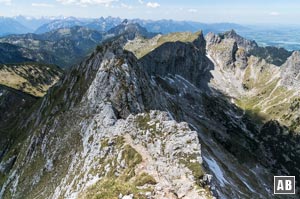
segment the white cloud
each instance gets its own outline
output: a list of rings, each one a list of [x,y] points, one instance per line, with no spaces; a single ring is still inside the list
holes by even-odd
[[[12,1],[13,0],[0,0],[0,3],[2,3],[6,5],[11,5]]]
[[[160,4],[156,2],[148,2],[147,5],[147,7],[153,8],[157,8],[160,7]]]
[[[63,4],[69,4],[78,3],[78,1],[76,0],[57,0],[57,2],[59,2]]]
[[[144,1],[143,0],[139,0],[137,1],[141,4],[144,4]]]
[[[82,6],[93,5],[101,5],[110,6],[108,5],[112,3],[112,2],[119,1],[117,0],[56,0],[56,1],[61,3],[65,5],[69,4],[73,4]]]
[[[270,12],[269,15],[274,16],[279,16],[281,14],[279,12],[273,11],[274,12]]]
[[[188,12],[193,13],[197,13],[199,11],[196,9],[189,9]]]
[[[129,5],[122,3],[121,2],[121,6],[124,8],[128,9],[132,9],[133,7]]]
[[[54,5],[45,3],[32,3],[32,6],[35,7],[54,7]]]

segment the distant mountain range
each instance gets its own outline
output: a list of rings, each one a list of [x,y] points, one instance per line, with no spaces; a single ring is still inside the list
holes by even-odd
[[[5,24],[10,24],[16,28],[9,31],[6,31],[4,27],[0,27],[0,35],[12,34],[33,33],[41,34],[47,32],[62,28],[70,28],[76,26],[81,26],[85,27],[99,31],[107,31],[112,28],[122,23],[123,19],[117,17],[85,18],[87,19],[72,17],[48,17],[36,18],[20,16],[9,18],[1,17],[0,25]],[[133,19],[128,22],[134,23],[138,23],[142,26],[146,28],[149,32],[166,33],[184,31],[189,31],[193,32],[197,31],[201,29],[205,32],[209,32],[211,31],[218,32],[222,32],[230,29],[241,30],[248,29],[242,25],[231,23],[219,23],[211,24],[188,21],[161,20],[155,21],[151,20]],[[22,26],[22,28],[17,30],[18,26]]]
[[[122,19],[118,18],[109,17],[105,18],[102,17],[98,19],[80,19],[73,17],[67,17],[69,18],[60,19],[56,19],[42,25],[38,28],[35,31],[35,33],[39,34],[51,31],[62,28],[70,28],[76,26],[80,26],[99,31],[104,32],[102,31],[107,31],[112,28],[118,25],[122,22]]]
[[[220,33],[233,29],[247,39],[257,41],[259,45],[268,46],[282,47],[290,50],[300,50],[300,41],[299,43],[300,35],[300,28],[293,26],[279,26],[282,28],[278,28],[278,25],[242,25],[234,23],[203,23],[191,21],[160,20],[129,19],[129,22],[138,23],[150,32],[161,33],[165,34],[175,32],[185,32],[187,31],[194,32],[202,30],[205,34],[209,32]],[[70,28],[76,26],[80,26],[95,30],[102,32],[105,32],[118,25],[121,24],[124,19],[117,17],[83,18],[56,16],[58,17],[40,17],[40,18],[20,16],[10,18],[6,17],[0,17],[0,36],[3,36],[11,34],[17,34],[32,33],[41,34],[63,28]]]
[[[125,19],[124,22],[106,32],[102,32],[80,26],[76,26],[68,28],[62,28],[41,34],[37,34],[31,33],[10,35],[0,38],[0,51],[1,55],[0,59],[0,63],[4,64],[9,63],[38,62],[57,65],[63,68],[67,68],[79,62],[96,48],[102,41],[127,32],[128,39],[132,39],[138,35],[145,37],[151,37],[157,35],[154,33],[150,33],[144,28],[137,24],[128,23]]]
[[[32,30],[19,23],[18,21],[11,18],[0,17],[0,35],[16,34],[20,34],[29,32]]]
[[[128,22],[137,23],[146,28],[149,32],[162,33],[164,34],[173,32],[188,31],[195,32],[201,29],[205,32],[221,32],[226,31],[232,29],[239,30],[243,30],[248,29],[242,25],[231,23],[222,23],[210,24],[188,21],[161,20],[155,21],[151,20],[133,19],[132,20],[128,20]],[[35,33],[42,33],[46,32],[60,28],[65,28],[72,27],[77,25],[86,27],[100,31],[107,31],[112,28],[120,24],[123,20],[119,18],[107,17],[108,18],[90,19],[82,20],[72,17],[68,18],[55,20],[43,25],[36,30]]]
[[[3,52],[0,60],[1,63],[19,63],[25,61],[36,61],[44,63],[53,64],[58,65],[63,68],[66,68],[78,62],[84,57],[102,41],[103,34],[97,31],[82,27],[78,26],[75,27],[55,30],[47,33],[41,34],[34,34],[32,33],[16,35],[11,35],[1,38],[0,39],[0,48]],[[8,51],[15,51],[13,58],[12,53],[8,53]]]

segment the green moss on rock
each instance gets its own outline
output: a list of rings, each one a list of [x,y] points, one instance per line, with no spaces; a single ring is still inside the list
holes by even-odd
[[[103,179],[97,183],[86,190],[83,194],[79,195],[78,199],[118,199],[119,194],[125,195],[134,194],[135,198],[144,199],[146,199],[146,196],[142,194],[143,190],[137,189],[136,186],[131,183],[122,181],[117,179]]]
[[[157,184],[156,180],[150,175],[146,173],[144,173],[140,174],[140,175],[136,177],[135,181],[135,185],[138,186],[142,186],[148,184],[154,185]]]

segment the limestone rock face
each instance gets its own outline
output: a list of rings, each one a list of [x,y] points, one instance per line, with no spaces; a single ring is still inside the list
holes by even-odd
[[[175,75],[176,74],[181,76],[188,80],[197,86],[202,85],[207,81],[210,77],[209,71],[213,69],[213,65],[210,60],[206,57],[206,53],[205,46],[206,43],[202,33],[201,33],[191,42],[183,42],[179,41],[175,42],[168,42],[163,44],[140,59],[141,63],[146,70],[148,74],[153,75],[158,75],[165,76],[169,74]]]
[[[245,51],[249,52],[250,51],[258,47],[258,46],[255,41],[251,41],[244,38],[237,34],[234,30],[231,30],[222,34],[221,35],[222,38],[227,39],[232,39],[236,42],[238,46],[245,49]]]
[[[222,39],[221,36],[211,33],[206,36],[207,44],[207,48],[208,52],[221,67],[225,70],[231,69],[232,70],[235,66],[234,67],[234,63],[236,60],[236,53],[238,49],[237,43],[234,39],[230,38]]]
[[[282,84],[290,88],[299,89],[300,87],[300,53],[299,51],[295,51],[292,55],[281,68],[281,72]]]

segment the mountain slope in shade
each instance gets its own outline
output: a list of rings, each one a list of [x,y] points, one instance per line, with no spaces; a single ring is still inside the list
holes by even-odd
[[[8,151],[10,146],[16,144],[15,141],[25,140],[28,135],[21,130],[16,130],[17,125],[25,119],[34,108],[39,101],[39,98],[45,95],[49,88],[55,84],[62,76],[62,71],[57,67],[43,64],[31,63],[24,63],[22,64],[0,65],[0,110],[1,114],[0,119],[0,135],[1,139],[0,144],[0,156],[1,162],[3,157]],[[7,172],[13,165],[16,157],[13,155],[3,164],[0,165],[1,184],[3,185],[3,174]],[[10,155],[15,154],[12,150]]]
[[[2,160],[3,156],[7,151],[11,141],[17,139],[18,135],[11,131],[17,123],[17,118],[21,118],[26,115],[23,113],[29,111],[32,106],[36,103],[38,99],[33,96],[12,88],[4,86],[0,84],[0,109],[1,113],[0,118],[0,134],[1,138],[0,145],[1,146],[0,153],[0,159]],[[3,167],[1,167],[1,179],[1,183],[3,183]],[[10,168],[12,162],[5,168]]]
[[[27,62],[36,61],[42,61],[41,57],[48,57],[48,55],[46,53],[42,52],[38,52],[22,47],[7,43],[0,43],[0,54],[1,52],[0,62],[1,64],[8,63],[6,64],[17,63]]]

